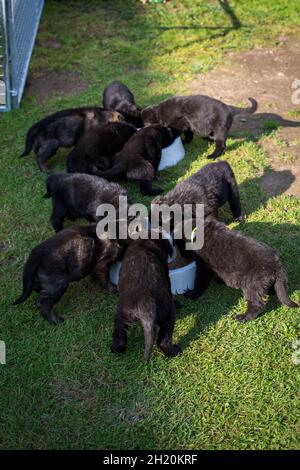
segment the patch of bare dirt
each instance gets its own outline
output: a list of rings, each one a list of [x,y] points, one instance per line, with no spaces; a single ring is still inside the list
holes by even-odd
[[[42,39],[38,39],[36,42],[36,45],[45,48],[56,49],[60,49],[64,46],[62,44],[57,38],[53,37],[49,37],[49,38],[41,40]]]
[[[190,93],[208,94],[229,104],[249,106],[247,97],[254,97],[258,102],[258,111],[252,116],[236,116],[230,132],[231,136],[240,137],[255,136],[270,157],[271,161],[272,171],[262,179],[262,185],[268,195],[275,195],[274,191],[280,186],[285,187],[289,180],[290,184],[284,192],[300,197],[300,117],[296,118],[292,117],[296,110],[300,110],[300,106],[292,104],[292,84],[295,79],[300,80],[300,39],[281,38],[281,44],[277,49],[259,48],[241,53],[229,53],[226,57],[224,64],[206,75],[200,75],[190,83]],[[272,123],[281,127],[275,136],[266,136],[266,131]],[[285,182],[281,184],[282,178],[289,178]]]
[[[79,92],[86,90],[88,86],[88,83],[82,80],[77,73],[65,72],[57,72],[46,70],[34,72],[28,77],[26,85],[25,93],[34,97],[35,100],[43,103],[52,98],[67,95],[73,95]]]

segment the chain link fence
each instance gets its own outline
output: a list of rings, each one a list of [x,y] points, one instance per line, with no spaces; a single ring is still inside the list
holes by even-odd
[[[31,56],[39,24],[40,18],[44,4],[44,0],[0,0],[0,111],[8,111],[12,108],[17,108],[21,100],[25,84]]]

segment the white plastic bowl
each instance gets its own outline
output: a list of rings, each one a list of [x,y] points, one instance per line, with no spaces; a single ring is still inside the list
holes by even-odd
[[[169,275],[171,283],[171,290],[173,294],[182,294],[188,290],[190,290],[194,288],[196,272],[196,262],[194,261],[187,265],[180,268],[169,270]]]
[[[162,170],[175,165],[184,158],[185,154],[185,150],[180,137],[177,137],[171,145],[162,149],[161,159],[159,165],[158,170]]]
[[[169,270],[169,274],[171,285],[171,290],[173,294],[182,294],[188,290],[193,289],[195,281],[196,269],[196,264],[194,260],[193,262],[183,267],[175,269]],[[114,285],[118,285],[119,279],[119,275],[122,262],[118,261],[111,267],[109,275],[110,275],[110,280]]]

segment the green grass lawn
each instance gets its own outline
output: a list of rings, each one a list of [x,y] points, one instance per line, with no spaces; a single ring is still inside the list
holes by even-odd
[[[31,72],[46,70],[77,73],[88,85],[86,91],[41,103],[26,95],[20,109],[0,116],[1,158],[0,162],[1,230],[0,282],[1,286],[0,340],[7,342],[7,365],[0,365],[0,448],[115,449],[264,449],[299,448],[300,368],[292,362],[292,342],[300,336],[299,311],[280,306],[275,298],[269,300],[265,315],[253,322],[238,325],[233,316],[245,310],[246,305],[239,291],[215,284],[196,302],[184,300],[176,321],[175,338],[184,352],[174,359],[166,359],[155,347],[151,363],[145,366],[142,331],[138,326],[131,329],[127,353],[119,357],[110,353],[112,322],[117,296],[100,291],[96,282],[88,278],[70,287],[56,309],[64,314],[66,324],[52,328],[40,317],[34,304],[34,295],[18,308],[10,305],[21,291],[21,274],[24,261],[33,247],[52,234],[49,222],[51,202],[43,199],[45,176],[39,172],[32,154],[21,161],[17,157],[23,149],[25,134],[30,125],[44,115],[62,108],[90,104],[99,106],[104,86],[113,79],[123,80],[134,92],[139,103],[144,106],[173,94],[187,92],[189,79],[222,63],[225,51],[244,50],[263,45],[276,46],[280,34],[299,34],[299,0],[243,0],[230,2],[242,27],[238,27],[217,1],[172,0],[166,4],[142,4],[137,1],[54,1],[48,0],[43,14],[38,39],[44,41],[55,36],[62,44],[62,49],[35,48],[31,64]],[[300,202],[290,196],[280,196],[267,200],[259,185],[260,176],[270,164],[258,141],[248,136],[243,139],[229,139],[225,158],[232,166],[239,182],[243,207],[248,219],[242,230],[274,247],[282,256],[288,271],[292,298],[299,301],[300,217]],[[208,162],[206,158],[212,147],[197,137],[188,148],[185,161],[161,174],[159,185],[167,190]],[[61,150],[52,162],[52,168],[63,169],[66,150]],[[141,197],[134,185],[126,184],[134,200],[149,203],[151,198]],[[225,222],[232,221],[226,208],[220,215]]]

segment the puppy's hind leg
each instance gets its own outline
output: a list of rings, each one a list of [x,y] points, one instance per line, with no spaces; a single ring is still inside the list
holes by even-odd
[[[37,301],[37,306],[40,312],[47,322],[52,325],[56,325],[63,322],[64,318],[53,313],[52,310],[54,306],[60,299],[66,290],[68,286],[68,282],[63,281],[57,286],[57,290],[50,292],[45,290],[41,290],[40,294]]]
[[[250,289],[244,290],[243,291],[245,297],[247,301],[247,310],[245,314],[237,315],[235,319],[240,322],[244,322],[252,320],[254,320],[260,315],[263,313],[264,309],[263,293],[255,291],[254,292],[254,287],[252,290],[252,293]]]
[[[57,151],[59,147],[59,143],[57,140],[53,139],[54,140],[47,141],[47,143],[43,145],[43,144],[38,147],[36,155],[37,162],[39,167],[40,171],[48,173],[50,171],[48,167],[45,162],[53,156]]]
[[[63,228],[63,222],[67,215],[67,208],[65,205],[64,201],[60,198],[56,196],[53,196],[53,203],[52,214],[50,220],[52,226],[56,233],[62,230]]]
[[[175,304],[176,303],[172,302],[168,305],[162,305],[160,314],[158,316],[158,320],[159,330],[157,342],[158,347],[163,351],[165,355],[170,357],[174,357],[182,351],[178,345],[173,344],[172,340],[175,322],[175,317],[176,309]]]
[[[216,147],[212,154],[208,155],[207,159],[214,159],[220,156],[225,152],[226,148],[226,137],[225,133],[222,132],[224,131],[220,131],[217,133],[215,133],[214,139]]]
[[[207,157],[209,159],[214,159],[222,155],[226,149],[226,139],[233,120],[232,116],[230,115],[226,117],[226,118],[222,123],[221,122],[215,131],[214,129],[213,136],[216,147],[212,154]]]
[[[112,344],[110,348],[111,352],[118,353],[124,353],[126,349],[127,343],[127,334],[128,324],[124,321],[124,317],[121,309],[118,307],[116,312],[114,324],[113,336],[113,340]]]

